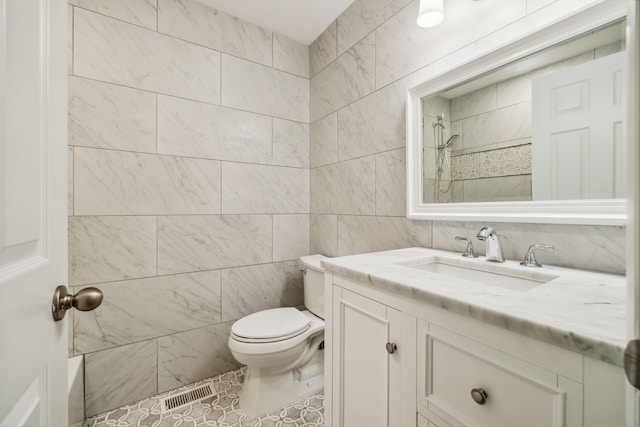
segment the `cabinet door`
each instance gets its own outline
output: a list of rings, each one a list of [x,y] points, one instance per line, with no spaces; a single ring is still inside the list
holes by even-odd
[[[334,384],[333,407],[334,427],[395,427],[400,425],[400,366],[398,356],[401,346],[399,342],[400,334],[401,316],[399,312],[377,302],[336,286],[334,292],[333,310],[334,314],[333,335]],[[396,344],[398,350],[387,351],[387,343]]]

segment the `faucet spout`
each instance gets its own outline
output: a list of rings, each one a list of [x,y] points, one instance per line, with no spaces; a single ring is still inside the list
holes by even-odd
[[[480,240],[486,242],[486,255],[487,261],[498,262],[505,262],[502,249],[500,242],[498,238],[498,234],[490,227],[485,226],[480,229],[476,236]]]

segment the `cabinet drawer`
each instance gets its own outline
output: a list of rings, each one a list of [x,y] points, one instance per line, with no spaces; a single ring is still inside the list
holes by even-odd
[[[430,336],[425,359],[427,379],[426,388],[429,410],[445,418],[449,416],[455,420],[454,424],[489,427],[511,426],[526,427],[559,427],[565,425],[565,393],[556,387],[557,375],[544,371],[541,376],[538,368],[525,366],[522,362],[492,350],[471,342],[461,347],[458,342]],[[477,399],[482,400],[482,391],[487,394],[484,403],[477,403],[472,396],[473,389],[477,390]]]

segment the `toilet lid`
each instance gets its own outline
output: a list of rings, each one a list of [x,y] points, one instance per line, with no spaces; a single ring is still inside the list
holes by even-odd
[[[309,318],[293,307],[286,307],[261,311],[247,316],[235,322],[232,326],[232,332],[236,337],[241,338],[260,341],[273,340],[292,337],[298,335],[308,329],[311,321]]]

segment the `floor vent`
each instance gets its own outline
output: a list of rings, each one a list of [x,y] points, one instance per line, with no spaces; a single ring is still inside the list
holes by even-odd
[[[195,402],[200,401],[215,396],[216,394],[211,385],[206,385],[174,395],[166,397],[161,399],[161,413],[164,414],[169,412],[189,405]]]

